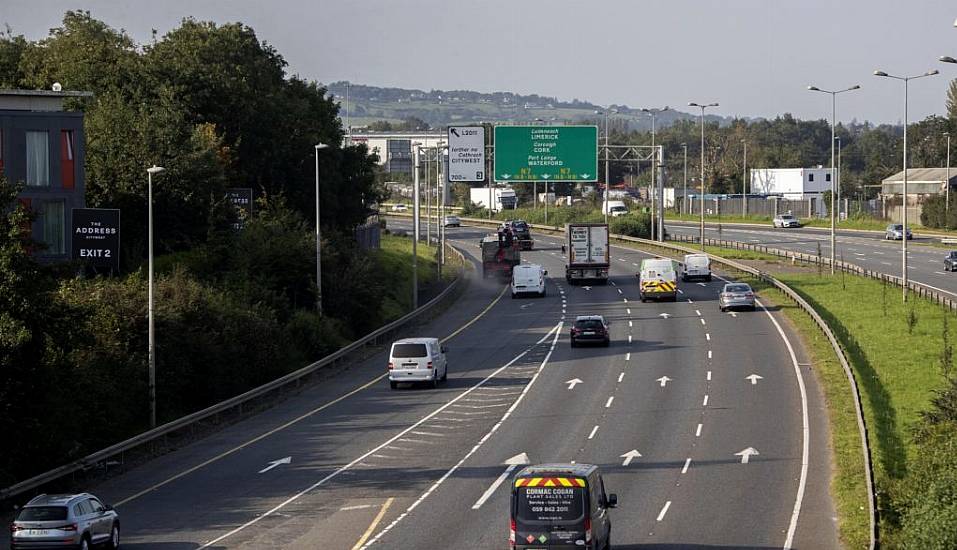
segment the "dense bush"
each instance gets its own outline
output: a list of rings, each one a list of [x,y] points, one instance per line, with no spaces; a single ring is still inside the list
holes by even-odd
[[[949,209],[946,201],[946,197],[942,195],[938,195],[927,198],[923,205],[920,220],[922,225],[926,227],[946,229],[957,229],[957,192],[950,199]]]

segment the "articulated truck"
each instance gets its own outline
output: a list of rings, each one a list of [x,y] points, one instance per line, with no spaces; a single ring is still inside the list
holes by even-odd
[[[491,199],[491,212],[498,212],[507,209],[513,209],[517,207],[517,197],[513,189],[505,187],[475,187],[470,190],[470,201],[479,207],[489,208],[490,201]]]
[[[566,271],[566,279],[569,284],[578,284],[584,282],[593,282],[599,284],[607,284],[610,264],[609,228],[607,224],[597,223],[577,223],[566,225],[567,262]]]

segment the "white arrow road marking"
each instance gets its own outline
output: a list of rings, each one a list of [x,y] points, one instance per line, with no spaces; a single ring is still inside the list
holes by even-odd
[[[671,381],[673,380],[666,376],[662,376],[661,378],[655,380],[660,382],[660,387],[664,388],[665,387],[666,387],[667,382]]]
[[[269,465],[257,473],[262,474],[271,470],[282,464],[291,464],[291,456],[288,456],[281,459],[275,460],[268,463]]]
[[[705,287],[707,286],[706,283],[704,283],[698,282],[700,283],[696,283],[700,286]]]
[[[635,449],[627,452],[619,456],[624,459],[622,465],[623,466],[627,466],[631,463],[634,458],[637,458],[643,456]]]
[[[726,313],[735,318],[736,318],[736,313],[734,312],[730,312],[730,311]]]
[[[504,463],[507,467],[504,471],[488,488],[472,507],[473,510],[478,509],[490,498],[495,491],[508,477],[518,466],[531,464],[526,453],[523,452],[508,459]]]
[[[756,374],[752,374],[744,378],[751,380],[750,381],[752,385],[756,385],[758,380],[762,379],[764,378]]]
[[[571,390],[578,384],[582,383],[584,382],[580,379],[576,378],[570,380],[565,382],[565,383],[569,385],[568,389]]]
[[[533,303],[530,303],[520,306],[520,309],[524,310],[525,309],[533,306],[534,305]]]
[[[583,286],[582,288],[587,291],[590,291],[591,289],[591,287],[589,286]]]
[[[667,313],[662,313],[658,315],[664,319],[668,319],[671,315]]]
[[[735,454],[735,456],[741,456],[741,464],[748,464],[749,460],[752,455],[758,455],[760,454],[757,450],[752,447],[749,447]]]

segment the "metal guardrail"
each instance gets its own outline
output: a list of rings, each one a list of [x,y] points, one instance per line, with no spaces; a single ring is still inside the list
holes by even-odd
[[[859,434],[861,439],[869,509],[870,537],[869,549],[874,550],[878,541],[877,520],[877,508],[873,469],[866,422],[863,413],[863,407],[857,379],[840,343],[831,328],[819,313],[799,294],[791,288],[771,275],[749,266],[709,253],[710,258],[717,263],[748,274],[770,284],[782,292],[808,314],[826,337],[839,361],[848,380],[854,402]],[[610,234],[610,239],[658,247],[686,253],[701,253],[698,250],[670,243],[620,235]],[[853,273],[873,277],[875,273],[845,262],[838,262],[835,266]],[[463,222],[486,225],[497,225],[501,222],[470,218],[460,218]],[[561,232],[558,227],[535,224],[529,226],[540,231]],[[885,274],[879,274],[889,280],[893,278]],[[818,256],[802,255],[817,260]],[[793,253],[788,253],[785,257],[791,257]],[[712,240],[706,239],[706,245]]]
[[[830,258],[826,257],[736,241],[705,238],[705,245],[731,249],[752,251],[822,266],[830,267]],[[900,277],[878,271],[870,270],[849,262],[838,260],[835,264],[835,269],[903,287]],[[917,295],[925,298],[953,311],[957,311],[957,299],[947,296],[943,293],[926,285],[908,280],[908,288]],[[676,242],[699,243],[700,237],[685,235],[669,235],[668,239]]]
[[[440,293],[428,302],[417,309],[313,363],[246,392],[177,419],[64,465],[25,480],[0,490],[0,501],[32,490],[71,474],[93,468],[120,454],[125,453],[186,428],[206,419],[243,406],[250,401],[293,384],[297,384],[305,377],[372,343],[376,344],[380,338],[418,318],[429,311],[452,294],[462,283],[466,259],[460,251],[453,247],[448,247],[463,263],[458,276]]]

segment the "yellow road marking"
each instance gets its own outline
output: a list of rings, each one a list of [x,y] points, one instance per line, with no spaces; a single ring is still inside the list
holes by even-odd
[[[387,377],[389,373],[385,373],[339,397],[293,419],[252,439],[194,466],[121,500],[115,502],[113,506],[121,506],[162,487],[241,450],[246,447],[260,441],[340,402],[372,386]],[[500,300],[509,286],[505,286],[501,292],[490,304],[464,325],[440,341],[445,342],[454,337],[473,324],[488,312]]]
[[[394,497],[390,497],[385,501],[380,510],[367,529],[353,547],[352,550],[357,550],[361,548],[368,538],[369,538],[383,518],[386,512],[394,500]]]

